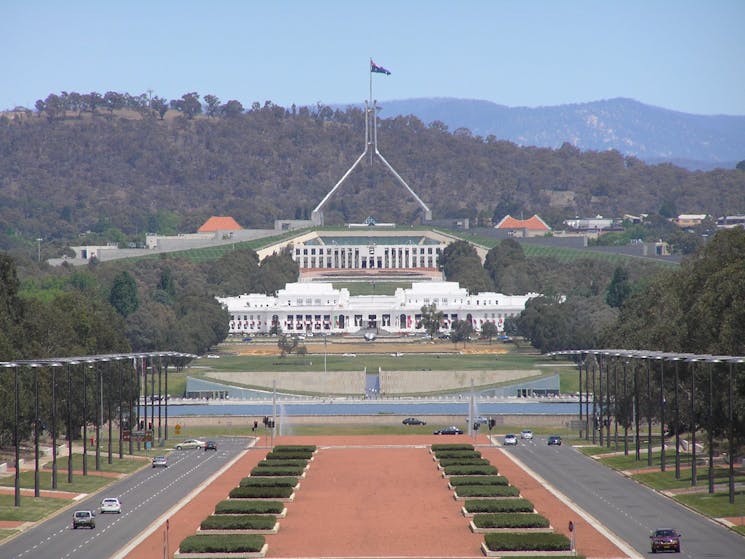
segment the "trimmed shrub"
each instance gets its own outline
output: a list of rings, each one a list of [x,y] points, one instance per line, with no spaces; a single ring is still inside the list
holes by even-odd
[[[305,451],[293,451],[277,452],[273,451],[268,453],[265,458],[265,460],[285,460],[290,459],[309,460],[312,458],[313,452]]]
[[[550,525],[548,519],[536,513],[491,513],[485,514],[476,514],[473,518],[473,524],[478,528],[548,528]]]
[[[253,476],[298,476],[302,475],[304,471],[304,467],[271,467],[256,467],[251,470],[250,475]]]
[[[464,507],[467,512],[472,513],[496,513],[500,512],[523,513],[532,513],[534,509],[533,505],[528,499],[518,499],[488,500],[470,499],[465,501]]]
[[[491,551],[570,551],[570,540],[562,534],[552,533],[495,533],[493,534],[485,534],[484,540],[487,548]]]
[[[236,487],[231,490],[229,494],[229,498],[268,498],[272,499],[281,498],[289,498],[293,493],[293,488],[289,487]]]
[[[238,484],[242,487],[295,487],[298,483],[298,479],[295,477],[277,477],[273,476],[263,477],[256,477],[250,476],[242,479]]]
[[[455,465],[444,467],[444,473],[449,476],[474,475],[497,475],[498,471],[497,468],[489,464],[485,464],[481,465]]]
[[[269,501],[238,499],[224,500],[218,503],[215,508],[215,514],[281,514],[284,509],[284,503],[277,501]]]
[[[301,467],[305,468],[308,464],[308,460],[304,459],[273,459],[271,460],[263,460],[257,463],[257,467],[265,467],[269,466],[274,467],[285,467],[289,466],[294,467]]]
[[[489,476],[454,476],[449,478],[449,483],[455,487],[466,486],[489,485],[498,485],[505,486],[509,485],[509,480],[504,476],[493,475]]]
[[[307,452],[314,453],[317,449],[317,445],[278,445],[274,447],[273,452],[277,453],[290,452]]]
[[[275,525],[277,521],[274,516],[245,514],[233,515],[221,515],[210,515],[201,522],[200,527],[203,530],[239,530],[243,529],[264,530],[271,530]]]
[[[262,535],[225,535],[215,534],[213,535],[197,535],[189,536],[181,541],[179,548],[181,552],[188,553],[216,553],[259,552],[265,544],[265,537]]]
[[[461,458],[454,458],[440,459],[439,463],[441,467],[446,468],[449,466],[466,465],[472,465],[476,466],[485,465],[490,465],[489,460],[482,458],[466,457]]]
[[[475,450],[458,450],[454,451],[439,451],[435,453],[435,457],[439,460],[457,458],[480,458],[482,457],[480,452]]]
[[[474,450],[474,446],[472,444],[460,443],[445,443],[441,444],[432,444],[431,447],[432,451],[436,453],[440,451],[446,451],[469,450]]]
[[[519,494],[519,490],[513,486],[497,485],[462,485],[455,488],[458,497],[507,497],[514,496]],[[513,490],[509,490],[512,486]]]

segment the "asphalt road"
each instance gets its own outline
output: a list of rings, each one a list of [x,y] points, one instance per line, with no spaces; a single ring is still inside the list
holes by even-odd
[[[82,500],[65,512],[38,525],[0,546],[0,556],[4,559],[102,559],[111,557],[146,531],[154,521],[186,497],[195,489],[227,465],[248,447],[250,439],[217,439],[218,451],[189,450],[168,452],[168,468],[145,468],[107,488],[94,496]],[[96,511],[96,527],[92,529],[84,528],[72,529],[72,512],[81,509],[90,509]],[[122,503],[122,514],[100,514],[98,510],[100,502],[105,497],[118,497]],[[156,448],[152,455],[159,454]]]
[[[745,539],[722,526],[680,505],[668,497],[649,489],[585,456],[565,443],[561,446],[547,446],[547,437],[537,437],[532,441],[519,440],[518,446],[504,447],[507,452],[603,525],[632,549],[627,549],[631,556],[642,557],[651,556],[649,531],[658,528],[675,528],[682,534],[680,557],[694,559],[712,558],[735,559],[745,557]]]

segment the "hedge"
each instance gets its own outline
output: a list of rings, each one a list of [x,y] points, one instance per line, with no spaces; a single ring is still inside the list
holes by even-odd
[[[497,475],[498,471],[495,466],[488,464],[481,465],[455,465],[444,467],[444,473],[449,476],[472,475]]]
[[[215,508],[215,514],[281,514],[285,507],[283,502],[277,501],[269,501],[238,499],[224,500],[218,503]]]
[[[513,486],[497,485],[459,485],[455,490],[459,498],[478,497],[509,497],[519,495],[519,490]]]
[[[467,486],[490,485],[500,485],[505,486],[509,485],[509,480],[504,476],[494,475],[484,476],[454,476],[449,478],[449,482],[453,487]]]
[[[227,535],[216,534],[212,535],[195,535],[189,536],[181,541],[179,548],[182,553],[217,553],[224,552],[228,553],[247,552],[259,552],[265,544],[265,537],[262,535]]]
[[[474,525],[478,528],[548,528],[550,525],[548,519],[537,513],[491,513],[485,514],[481,513],[474,516],[472,520]]]
[[[474,446],[472,444],[460,443],[444,443],[440,444],[432,444],[431,448],[433,452],[446,451],[469,450],[474,450]]]
[[[257,466],[250,471],[251,476],[301,476],[306,468],[297,466],[291,467],[259,467]]]
[[[250,476],[241,479],[239,483],[240,487],[295,487],[298,483],[298,477],[276,477],[278,476],[258,477]]]
[[[258,462],[257,467],[266,467],[268,466],[275,467],[296,466],[305,468],[308,464],[308,460],[304,459],[274,459],[270,460],[263,460]]]
[[[529,500],[520,498],[518,499],[488,500],[470,499],[465,501],[464,508],[468,513],[492,513],[503,512],[526,513],[532,513],[534,510],[534,506]]]
[[[475,450],[457,450],[453,451],[442,451],[434,452],[435,456],[438,460],[454,458],[481,458],[482,456],[480,452]]]
[[[570,540],[562,534],[552,533],[493,533],[491,534],[485,534],[484,541],[488,550],[493,551],[570,551]]]
[[[290,452],[307,452],[314,453],[317,449],[317,445],[278,445],[274,447],[273,452],[277,453]]]
[[[293,493],[293,488],[289,487],[239,487],[233,488],[229,493],[229,498],[275,498],[289,498]]]
[[[201,522],[200,527],[203,530],[239,530],[243,529],[262,530],[270,530],[275,527],[277,520],[274,516],[245,514],[231,515],[210,515]]]
[[[472,466],[490,465],[489,460],[482,458],[464,457],[462,458],[454,458],[440,459],[439,462],[440,466],[444,468],[451,466],[464,465],[474,465]]]
[[[265,460],[283,460],[292,459],[305,460],[309,460],[313,457],[313,452],[303,451],[290,451],[278,452],[274,451],[268,453],[265,458]]]

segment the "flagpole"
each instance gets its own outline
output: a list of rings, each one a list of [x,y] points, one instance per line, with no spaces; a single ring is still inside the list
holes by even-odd
[[[366,134],[366,141],[368,146],[372,145],[374,147],[373,139],[375,122],[371,117],[371,112],[375,109],[373,108],[372,83],[372,75],[373,61],[370,57],[369,78],[369,103],[366,109],[366,128],[368,128],[367,122],[369,121],[369,133]],[[373,155],[374,149],[370,151],[370,164],[372,167],[373,161]]]

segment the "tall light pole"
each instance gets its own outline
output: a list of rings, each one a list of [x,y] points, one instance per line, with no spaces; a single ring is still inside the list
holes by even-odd
[[[41,258],[40,249],[41,241],[44,239],[40,238],[38,238],[36,239],[37,243],[37,260],[40,264]]]

